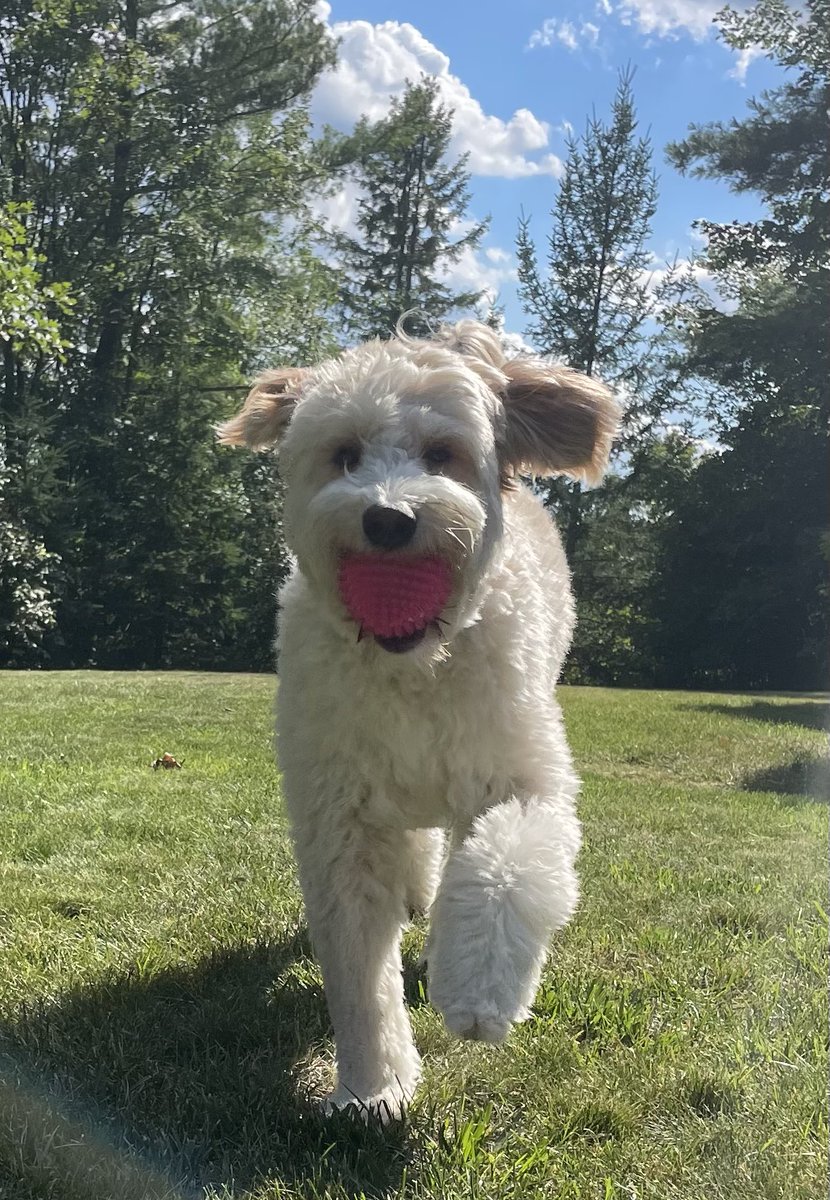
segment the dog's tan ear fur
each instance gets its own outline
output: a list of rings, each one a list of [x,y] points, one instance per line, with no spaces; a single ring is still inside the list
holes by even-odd
[[[302,368],[282,368],[264,372],[255,382],[240,411],[236,416],[216,427],[217,439],[223,444],[238,446],[243,445],[251,449],[263,449],[274,445],[285,431],[298,401],[303,380],[306,373]]]
[[[568,367],[555,366],[530,358],[507,361],[501,368],[508,381],[502,397],[506,415],[506,432],[501,450],[503,461],[517,469],[543,475],[562,473],[596,484],[601,479],[619,426],[620,409],[608,389],[598,381]]]

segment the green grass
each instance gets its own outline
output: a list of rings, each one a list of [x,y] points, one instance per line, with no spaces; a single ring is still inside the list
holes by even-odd
[[[824,1191],[827,1158],[825,869],[827,768],[821,729],[829,706],[819,698],[563,689],[567,723],[584,780],[583,906],[575,922],[558,938],[531,1021],[514,1032],[504,1050],[453,1043],[427,1002],[417,962],[424,927],[412,928],[405,941],[406,982],[426,1077],[406,1123],[386,1131],[318,1117],[308,1100],[324,1090],[331,1063],[329,1028],[317,969],[310,954],[270,749],[273,682],[265,677],[180,674],[0,674],[0,1200],[99,1200],[397,1196],[421,1200],[534,1197],[558,1200],[813,1200]],[[166,750],[184,762],[181,771],[151,771],[150,762]]]

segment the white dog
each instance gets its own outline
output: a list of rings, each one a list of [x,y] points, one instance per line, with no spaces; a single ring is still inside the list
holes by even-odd
[[[525,357],[506,360],[498,335],[478,322],[466,321],[442,330],[432,342],[399,336],[359,346],[315,368],[267,371],[257,382],[239,414],[218,429],[222,441],[261,449],[278,443],[285,494],[284,523],[296,566],[281,595],[278,749],[311,935],[320,962],[335,1035],[338,1081],[329,1106],[356,1104],[384,1119],[398,1116],[418,1084],[420,1065],[403,999],[399,938],[412,908],[430,908],[428,951],[429,995],[452,1033],[495,1043],[529,1013],[551,933],[569,920],[579,898],[574,863],[581,839],[575,804],[578,786],[553,690],[573,629],[573,606],[567,565],[556,530],[538,500],[514,477],[519,470],[599,479],[617,427],[618,409],[603,385],[574,371]]]

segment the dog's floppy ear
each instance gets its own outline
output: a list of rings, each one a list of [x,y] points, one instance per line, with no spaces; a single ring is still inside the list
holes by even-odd
[[[244,445],[252,449],[263,449],[275,444],[286,429],[298,401],[303,380],[306,373],[302,368],[283,368],[264,372],[255,382],[238,414],[229,420],[215,427],[218,439],[223,445]]]
[[[506,431],[501,449],[504,462],[516,468],[547,475],[561,472],[594,484],[601,479],[620,420],[619,407],[607,388],[597,380],[570,368],[551,365],[532,358],[507,361],[501,368],[508,381],[502,397],[506,416]]]

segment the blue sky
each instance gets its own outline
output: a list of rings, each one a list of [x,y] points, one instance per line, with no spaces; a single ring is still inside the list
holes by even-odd
[[[607,116],[621,67],[635,68],[634,90],[642,130],[650,131],[661,189],[652,245],[656,265],[675,253],[684,258],[694,250],[692,223],[698,216],[723,221],[756,216],[760,208],[753,197],[733,195],[723,183],[682,178],[664,160],[665,143],[682,137],[690,124],[743,116],[748,98],[781,81],[781,71],[756,51],[735,54],[717,40],[711,18],[721,5],[703,0],[595,0],[587,4],[538,0],[329,0],[318,0],[318,10],[341,40],[340,65],[319,84],[311,107],[315,118],[348,130],[363,112],[376,120],[408,79],[427,71],[440,79],[443,97],[456,112],[453,150],[470,153],[472,217],[490,214],[493,223],[481,249],[458,266],[458,284],[488,286],[505,306],[507,328],[521,333],[525,321],[516,297],[514,244],[519,211],[532,214],[537,241],[543,239],[561,165],[567,126],[580,133],[591,110]],[[347,191],[326,203],[326,216],[347,227],[354,211],[354,196]]]

